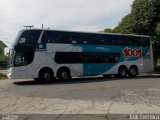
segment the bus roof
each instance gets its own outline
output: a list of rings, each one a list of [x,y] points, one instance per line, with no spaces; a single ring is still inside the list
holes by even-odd
[[[115,33],[111,33],[99,32],[95,32],[81,31],[77,31],[67,30],[63,30],[51,29],[47,29],[33,28],[27,28],[29,29],[25,28],[27,29],[23,29],[20,31],[31,30],[36,30],[49,31],[53,31],[66,32],[78,33],[82,33],[95,34],[100,34],[109,35],[113,35],[126,36],[140,37],[149,37],[149,38],[151,37],[147,35],[143,35],[131,34],[127,34]]]

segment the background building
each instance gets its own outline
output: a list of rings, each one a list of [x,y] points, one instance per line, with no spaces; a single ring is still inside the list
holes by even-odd
[[[6,67],[7,63],[7,56],[5,54],[5,48],[7,47],[1,40],[0,42],[0,69],[2,67]]]

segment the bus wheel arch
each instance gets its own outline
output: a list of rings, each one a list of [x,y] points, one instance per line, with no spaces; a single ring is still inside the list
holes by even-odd
[[[138,67],[135,65],[131,65],[129,69],[129,76],[132,77],[137,77],[135,76],[139,74]]]
[[[57,75],[58,79],[65,80],[67,80],[71,78],[71,72],[69,68],[65,66],[61,67],[60,67],[57,72]]]
[[[123,78],[124,76],[125,78],[128,73],[128,70],[126,66],[125,65],[121,65],[120,67],[119,65],[118,72],[118,76]]]
[[[52,80],[54,76],[54,73],[52,69],[48,67],[44,67],[40,69],[38,74],[39,78],[39,80],[44,82],[48,82]]]

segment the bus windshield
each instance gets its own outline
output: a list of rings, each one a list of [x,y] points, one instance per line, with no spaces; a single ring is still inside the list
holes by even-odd
[[[24,66],[30,64],[33,60],[33,53],[21,52],[17,52],[15,56],[14,64],[15,68],[17,66]]]
[[[14,67],[19,66],[24,66],[29,64],[32,63],[34,56],[35,48],[31,46],[26,46],[25,44],[23,45],[16,45],[15,47],[14,58],[13,62],[14,60],[13,65]]]
[[[24,66],[30,64],[33,60],[35,49],[37,43],[39,38],[42,31],[43,30],[23,30],[25,31],[20,31],[16,39],[19,39],[17,40],[15,40],[15,44],[14,42],[11,49],[10,49],[8,61],[8,67]],[[16,42],[17,41],[17,44]]]

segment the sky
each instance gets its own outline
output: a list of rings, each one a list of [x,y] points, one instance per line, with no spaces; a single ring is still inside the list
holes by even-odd
[[[14,40],[19,30],[23,29],[25,25],[34,25],[35,28],[41,28],[41,27],[43,23],[45,29],[46,28],[61,30],[87,31],[96,32],[103,30],[106,28],[113,28],[118,25],[118,24],[124,16],[130,13],[133,0],[0,0],[0,40],[5,41],[8,46]]]

